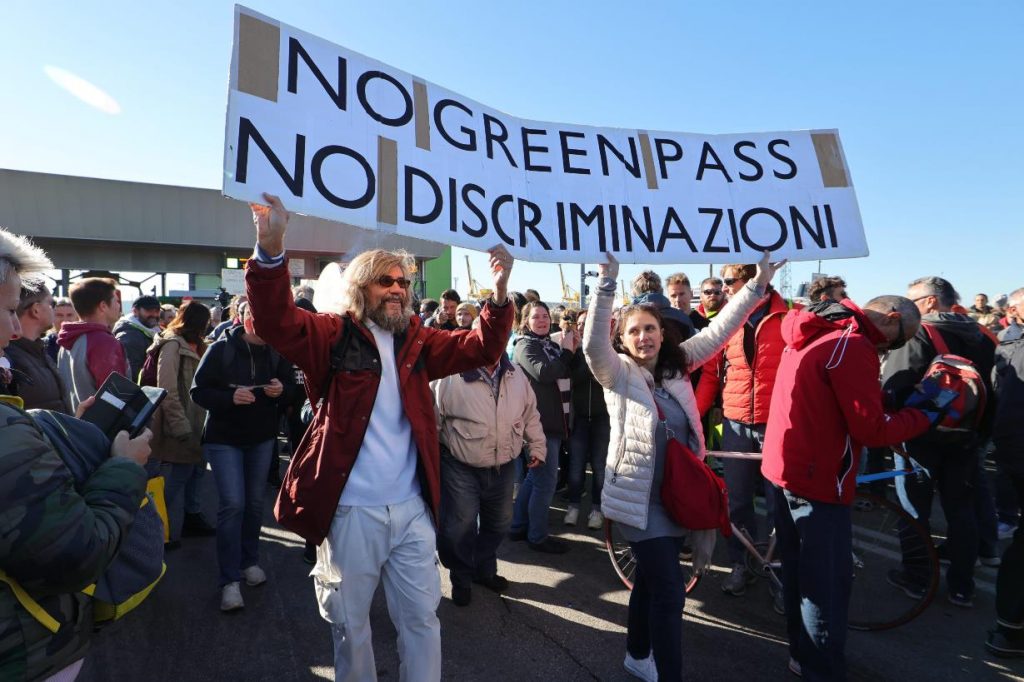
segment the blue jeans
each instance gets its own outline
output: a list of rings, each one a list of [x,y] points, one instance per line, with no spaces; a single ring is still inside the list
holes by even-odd
[[[608,447],[610,440],[610,418],[606,415],[599,417],[576,417],[570,441],[570,461],[568,473],[568,500],[570,504],[579,505],[583,491],[586,467],[588,463],[593,473],[592,482],[592,510],[599,510],[604,479]]]
[[[203,445],[204,456],[211,465],[219,497],[217,532],[217,547],[221,586],[240,581],[242,570],[258,563],[258,544],[262,521],[264,495],[267,488],[266,477],[275,442],[271,439],[255,445],[239,447],[223,444],[208,443]]]
[[[513,532],[527,528],[527,540],[532,543],[540,543],[548,537],[548,519],[549,509],[554,496],[557,479],[561,438],[557,436],[546,436],[547,455],[544,464],[534,469],[529,469],[520,487],[514,506],[512,528]]]
[[[497,574],[496,551],[510,526],[512,514],[512,500],[515,466],[511,461],[499,467],[472,467],[457,460],[442,448],[440,526],[437,539],[437,548],[441,562],[449,569],[453,586],[468,587],[474,578],[490,578]]]
[[[193,466],[192,472],[185,485],[185,496],[184,509],[186,514],[194,514],[201,513],[202,509],[199,489],[203,478],[206,472],[206,461]]]
[[[755,461],[723,458],[724,479],[728,490],[729,514],[732,521],[739,528],[745,528],[755,542],[758,536],[758,527],[754,504],[755,494],[761,490],[765,490],[767,533],[771,533],[774,526],[771,496],[767,491],[769,484],[761,477],[761,461]],[[758,453],[762,452],[766,424],[747,424],[723,419],[723,450],[728,451]],[[747,551],[734,535],[727,542],[731,564],[744,564]]]
[[[180,539],[184,514],[189,511],[187,507],[187,485],[193,476],[194,470],[200,465],[166,462],[161,462],[159,471],[165,480],[164,494],[170,528],[169,533],[170,542]],[[184,489],[186,493],[182,502],[178,505],[178,499]]]
[[[845,648],[849,602],[852,585],[852,526],[850,506],[826,503],[801,498],[781,488],[774,488],[775,519],[779,553],[782,563],[782,580],[790,654],[801,665],[803,678],[811,682],[826,680],[841,682],[846,679]]]
[[[635,659],[645,659],[653,651],[659,682],[681,680],[681,660],[682,616],[685,599],[685,584],[679,560],[682,538],[672,537],[658,537],[630,544],[636,563],[633,589],[630,595],[627,632],[627,651]]]

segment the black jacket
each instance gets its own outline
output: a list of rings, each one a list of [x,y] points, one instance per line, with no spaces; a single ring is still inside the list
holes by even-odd
[[[982,330],[975,320],[965,315],[954,313],[930,313],[922,317],[922,327],[904,347],[889,353],[883,365],[882,376],[883,388],[897,406],[902,406],[924,376],[924,372],[938,353],[928,337],[923,324],[933,324],[948,345],[950,353],[964,357],[971,361],[982,376],[989,397],[979,436],[983,438],[989,435],[995,402],[992,393],[991,379],[995,358],[995,344]],[[930,431],[916,440],[926,440],[943,437]]]
[[[242,446],[254,445],[276,437],[281,410],[291,402],[296,389],[293,366],[268,346],[260,346],[246,343],[243,339],[244,329],[240,326],[231,329],[219,340],[209,347],[200,362],[190,392],[193,401],[208,410],[201,442]],[[255,390],[256,401],[248,405],[234,405],[233,396],[237,387],[267,384],[276,377],[285,387],[278,398],[270,398],[260,389]],[[228,343],[232,345],[230,361],[226,363],[225,354]]]
[[[563,404],[571,399],[569,395],[563,396],[560,388],[557,383],[559,379],[570,379],[570,363],[573,355],[568,349],[562,349],[553,359],[549,358],[544,349],[544,344],[553,343],[549,339],[530,335],[524,335],[517,338],[514,343],[514,362],[521,367],[529,379],[537,398],[537,404],[545,434],[550,437],[566,438],[568,434],[568,424]]]
[[[574,353],[570,364],[572,373],[571,378],[572,406],[573,414],[578,418],[609,418],[601,384],[595,379],[585,359],[582,346]]]
[[[996,352],[996,365],[993,375],[993,384],[996,403],[992,435],[996,450],[995,456],[998,463],[1005,469],[1018,476],[1024,476],[1024,394],[1024,338],[1001,343]]]
[[[53,410],[66,414],[73,414],[68,397],[68,392],[60,375],[56,364],[46,352],[42,338],[34,341],[23,338],[19,338],[12,341],[4,352],[11,363],[13,377],[12,391],[24,400],[24,409],[42,409]]]

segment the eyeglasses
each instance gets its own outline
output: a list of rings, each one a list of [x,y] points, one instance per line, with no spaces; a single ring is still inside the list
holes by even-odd
[[[411,281],[405,277],[394,278],[388,275],[381,275],[376,282],[380,287],[389,288],[396,283],[398,284],[400,288],[404,290],[409,288]]]
[[[888,349],[889,351],[893,351],[903,347],[907,343],[907,339],[905,337],[905,330],[901,313],[898,318],[897,336],[895,340],[889,344]],[[893,308],[892,312],[897,312],[895,308]]]
[[[918,301],[935,296],[934,294],[930,294],[922,296],[912,299],[912,302],[916,304]]]
[[[723,294],[722,290],[718,289],[702,289],[702,294],[706,296],[717,296]]]
[[[739,278],[725,278],[724,277],[723,282],[726,286],[731,286],[736,283],[743,281]]]

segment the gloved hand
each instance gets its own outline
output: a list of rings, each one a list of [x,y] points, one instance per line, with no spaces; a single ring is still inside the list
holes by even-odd
[[[938,382],[930,378],[926,378],[916,386],[914,391],[906,401],[905,406],[919,409],[927,416],[932,426],[935,426],[948,416],[951,410],[950,406],[952,401]]]

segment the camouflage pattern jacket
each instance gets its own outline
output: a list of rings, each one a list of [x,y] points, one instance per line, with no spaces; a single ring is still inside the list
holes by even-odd
[[[120,540],[131,524],[144,495],[147,477],[144,469],[125,457],[112,457],[99,466],[80,488],[76,489],[70,472],[29,415],[0,401],[0,567],[61,624],[58,631],[53,634],[20,605],[8,583],[0,582],[0,681],[44,679],[84,656],[93,624],[91,602],[79,591],[97,580],[118,551]]]

